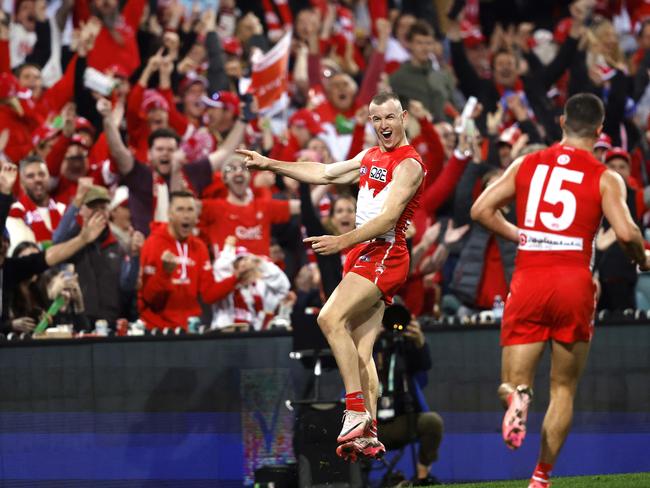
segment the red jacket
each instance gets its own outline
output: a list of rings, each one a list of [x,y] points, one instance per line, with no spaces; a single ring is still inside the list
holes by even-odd
[[[170,234],[167,226],[158,226],[145,241],[141,254],[141,284],[138,293],[138,306],[140,317],[149,329],[180,326],[186,329],[188,317],[202,315],[198,299],[199,292],[204,302],[211,303],[223,299],[234,290],[237,280],[233,276],[217,283],[214,279],[206,245],[198,238],[191,236],[184,242],[179,242]],[[179,264],[171,276],[163,270],[161,256],[166,249],[179,257]]]

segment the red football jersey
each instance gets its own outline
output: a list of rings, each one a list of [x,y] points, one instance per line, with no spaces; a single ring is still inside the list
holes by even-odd
[[[216,245],[222,248],[227,237],[232,236],[236,237],[238,246],[246,247],[250,253],[265,256],[270,256],[271,224],[287,222],[291,217],[288,200],[254,199],[247,205],[243,206],[231,204],[225,199],[208,199],[203,201],[203,206],[200,218],[200,226],[204,234],[208,236],[211,245]]]
[[[519,233],[519,250],[516,261],[517,268],[529,266],[578,265],[590,266],[594,238],[602,218],[600,179],[606,167],[587,151],[556,143],[550,148],[528,155],[519,168],[516,177],[516,208]]]
[[[359,190],[357,202],[356,223],[357,228],[374,218],[380,213],[392,182],[393,171],[402,161],[408,158],[416,159],[426,173],[421,157],[412,145],[405,145],[390,151],[382,152],[378,146],[370,148],[365,154],[362,159],[360,170]],[[405,233],[415,210],[418,206],[424,183],[424,178],[420,186],[415,194],[406,206],[395,227],[379,237],[389,242],[394,242],[398,244],[405,244]]]

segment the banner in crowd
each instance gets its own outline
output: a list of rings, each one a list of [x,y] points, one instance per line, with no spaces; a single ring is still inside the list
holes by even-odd
[[[258,105],[260,112],[270,108],[281,99],[287,90],[288,80],[288,73],[289,51],[291,42],[292,32],[288,31],[270,51],[252,60],[252,73],[251,84],[247,91],[257,97]]]

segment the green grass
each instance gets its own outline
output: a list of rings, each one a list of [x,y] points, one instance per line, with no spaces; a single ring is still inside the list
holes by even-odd
[[[650,473],[635,473],[631,474],[609,475],[603,475],[576,477],[554,478],[552,481],[552,488],[598,488],[602,487],[613,488],[650,488]],[[508,481],[446,485],[455,488],[526,488],[529,480],[521,480],[517,481]]]

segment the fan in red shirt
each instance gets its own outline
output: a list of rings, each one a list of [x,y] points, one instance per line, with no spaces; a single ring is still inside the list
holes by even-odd
[[[144,244],[141,254],[141,286],[138,293],[138,307],[141,318],[149,329],[181,326],[186,330],[188,317],[201,315],[201,309],[198,299],[199,294],[204,302],[209,304],[224,298],[235,289],[238,282],[247,282],[253,274],[252,267],[240,266],[232,276],[220,281],[214,279],[207,248],[200,239],[192,235],[198,219],[197,203],[192,193],[184,191],[170,193],[168,224],[158,226]]]
[[[292,214],[300,213],[300,200],[291,200],[259,199],[255,197],[249,186],[251,177],[250,173],[241,157],[233,157],[223,168],[222,172],[223,178],[228,190],[228,196],[224,199],[209,199],[203,201],[200,226],[203,234],[211,245],[215,247],[215,253],[223,247],[225,241],[228,236],[235,236],[239,245],[245,247],[250,253],[265,256],[270,256],[270,244],[271,224],[288,222]]]
[[[118,0],[80,0],[75,2],[74,18],[75,24],[87,21],[91,15],[97,16],[101,21],[102,25],[93,49],[88,56],[88,65],[97,69],[102,72],[112,65],[116,64],[122,66],[130,76],[140,64],[140,59],[136,36],[140,20],[146,4],[146,0],[128,0],[120,13]]]
[[[604,214],[626,254],[644,270],[650,269],[650,254],[644,250],[643,238],[626,205],[626,190],[622,178],[593,157],[592,150],[602,128],[605,112],[602,101],[594,95],[581,93],[569,98],[560,121],[564,136],[560,143],[515,161],[498,180],[484,191],[472,208],[471,216],[489,230],[519,244],[515,267],[501,327],[502,363],[502,383],[498,391],[507,410],[502,425],[503,439],[510,449],[520,448],[526,434],[527,411],[533,395],[532,386],[538,364],[547,344],[551,340],[550,402],[541,430],[541,451],[528,488],[549,488],[551,471],[570,429],[575,392],[586,361],[593,332],[595,289],[590,269],[593,241]],[[513,199],[516,203],[517,226],[508,222],[500,209]]]
[[[13,74],[9,73],[0,73],[0,127],[9,131],[9,138],[4,153],[13,161],[18,161],[29,154],[33,146],[32,136],[42,124],[43,120],[41,115],[36,111],[36,107],[31,98],[21,88]]]

